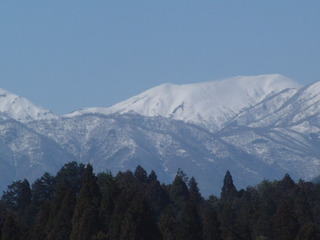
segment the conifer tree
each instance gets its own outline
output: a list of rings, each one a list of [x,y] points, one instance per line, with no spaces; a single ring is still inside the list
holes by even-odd
[[[126,213],[124,221],[121,225],[121,229],[120,240],[151,240],[149,239],[156,240],[163,240],[159,230],[151,211],[148,205],[146,200],[138,193],[133,200],[131,204]]]
[[[275,216],[274,227],[274,235],[276,239],[281,240],[288,240],[295,239],[296,236],[300,228],[299,223],[293,211],[293,204],[288,200],[284,200],[280,205],[277,210],[277,212]]]
[[[212,207],[207,206],[203,217],[203,240],[222,240],[221,235],[220,224],[216,213]]]
[[[237,195],[237,191],[235,186],[234,186],[232,177],[229,171],[227,171],[223,181],[223,185],[221,193],[221,202],[224,203],[232,203],[232,202],[236,196]]]
[[[71,222],[73,215],[73,211],[76,203],[76,199],[75,194],[71,189],[66,186],[61,186],[58,191],[56,199],[52,205],[52,210],[50,216],[51,218],[49,223],[47,226],[47,236],[46,240],[65,240],[69,238],[71,231]]]
[[[181,221],[178,228],[177,236],[177,240],[197,240],[202,239],[202,229],[201,220],[199,216],[195,205],[190,202],[187,202],[183,210],[181,217]]]
[[[300,230],[295,240],[319,240],[320,238],[320,227],[313,223],[306,223]]]
[[[97,175],[98,180],[97,182],[100,190],[101,192],[101,199],[99,213],[99,220],[101,228],[97,235],[94,239],[103,239],[108,235],[110,227],[112,216],[114,212],[116,203],[115,202],[120,191],[114,178],[111,172],[104,172],[106,173],[101,173]]]
[[[141,186],[131,171],[124,172],[119,172],[115,178],[118,193],[114,199],[114,204],[115,202],[113,213],[108,225],[109,225],[109,232],[108,234],[110,239],[119,239],[121,232],[121,225],[123,222],[127,211],[130,205],[136,194],[142,194],[143,192]]]
[[[37,219],[31,230],[29,238],[29,240],[42,240],[46,239],[47,233],[47,226],[50,216],[50,202],[46,201],[42,203],[41,208],[36,219]]]
[[[100,204],[100,192],[97,183],[96,177],[93,173],[92,165],[87,165],[83,178],[81,191],[78,196],[77,203],[75,207],[74,213],[72,221],[72,231],[70,236],[70,240],[88,240],[98,232],[99,226],[99,212],[98,212]]]
[[[146,171],[145,171],[139,164],[135,170],[134,175],[140,183],[146,183],[148,179],[148,176]]]
[[[149,176],[148,178],[148,182],[145,189],[145,195],[151,208],[151,209],[156,216],[159,216],[161,212],[169,202],[169,197],[166,191],[161,187],[160,183],[157,179],[157,177],[154,171],[152,171]]]
[[[2,227],[1,236],[0,240],[27,240],[28,238],[28,231],[27,227],[17,221],[13,215],[9,213],[6,217]]]
[[[201,195],[200,191],[198,187],[198,183],[196,181],[194,177],[191,177],[191,178],[188,184],[189,186],[189,192],[190,200],[197,208],[199,211],[200,205],[201,205],[203,201],[203,197]]]
[[[235,230],[236,224],[235,225],[236,216],[235,212],[231,205],[232,204],[226,203],[224,205],[223,203],[222,209],[219,215],[219,219],[221,224],[221,232],[223,239],[237,240],[239,238],[238,237]]]
[[[23,181],[19,180],[14,182],[10,185],[8,186],[8,190],[4,192],[2,197],[1,199],[6,208],[11,210],[17,212],[26,208],[26,206],[30,205],[31,201],[31,191],[29,183],[25,178]]]
[[[174,180],[170,189],[170,200],[173,201],[176,207],[181,210],[183,209],[185,204],[189,199],[189,191],[185,181],[185,176],[183,172],[181,171],[179,172],[178,172]]]
[[[17,207],[19,210],[23,210],[28,206],[30,205],[32,196],[29,182],[25,179],[24,179],[21,184],[20,186],[20,190],[17,196]]]
[[[56,186],[58,186],[64,184],[70,187],[74,192],[79,193],[80,189],[81,189],[82,179],[84,173],[86,169],[85,165],[83,164],[78,164],[78,163],[74,161],[64,165],[58,172],[55,178]]]
[[[279,186],[280,190],[286,191],[294,187],[295,187],[295,183],[294,182],[290,176],[289,174],[285,174],[284,178],[279,182]]]
[[[32,200],[33,204],[37,205],[37,206],[41,205],[44,201],[49,200],[51,200],[53,197],[54,190],[55,184],[55,178],[48,173],[45,173],[45,174],[35,181],[32,185],[31,191],[32,193]]]
[[[177,215],[172,205],[171,204],[167,206],[162,215],[160,219],[159,225],[160,229],[162,235],[164,240],[176,240],[178,229],[178,222]]]

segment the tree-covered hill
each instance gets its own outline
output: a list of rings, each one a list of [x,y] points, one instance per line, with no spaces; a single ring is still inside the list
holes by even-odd
[[[47,173],[31,184],[26,180],[16,181],[11,184],[3,194],[0,203],[0,240],[130,240],[262,240],[313,240],[320,239],[320,185],[308,182],[300,181],[296,183],[287,175],[280,181],[269,181],[265,180],[256,186],[238,190],[234,185],[231,172],[226,173],[220,197],[212,195],[206,199],[202,197],[195,178],[186,176],[183,171],[179,170],[172,184],[162,184],[158,181],[156,173],[152,170],[149,174],[139,165],[134,172],[129,171],[121,172],[114,176],[109,172],[94,174],[91,165],[85,165],[72,162],[63,166],[59,172],[54,176]]]

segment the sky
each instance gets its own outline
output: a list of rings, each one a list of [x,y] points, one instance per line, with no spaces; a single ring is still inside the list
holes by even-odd
[[[87,107],[108,107],[151,88],[164,83],[184,84],[209,81],[241,75],[282,74],[304,85],[310,84],[320,80],[320,0],[258,0],[210,0],[205,1],[175,0],[76,0],[39,0],[25,1],[1,0],[0,5],[0,88],[24,97],[41,106],[59,114],[64,114]]]

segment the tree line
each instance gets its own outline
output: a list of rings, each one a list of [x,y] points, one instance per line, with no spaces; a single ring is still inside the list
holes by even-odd
[[[171,184],[160,183],[155,172],[147,173],[140,165],[133,171],[120,172],[114,176],[111,172],[105,172],[94,175],[92,166],[72,162],[64,165],[55,176],[46,173],[30,185],[27,180],[15,181],[4,191],[0,201],[0,240],[7,240],[316,240],[320,239],[320,185],[300,180],[297,184],[287,174],[281,181],[271,181],[265,180],[256,186],[250,186],[245,189],[237,190],[233,183],[231,173],[227,171],[224,179],[220,197],[212,195],[205,199],[201,194],[196,181],[193,177],[189,179],[183,171],[179,170]]]

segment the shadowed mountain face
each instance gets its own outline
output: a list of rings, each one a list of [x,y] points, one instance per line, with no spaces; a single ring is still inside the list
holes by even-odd
[[[68,161],[91,162],[96,172],[108,170],[115,172],[128,169],[133,170],[139,164],[147,170],[155,170],[161,181],[171,182],[180,167],[190,177],[195,177],[203,194],[207,195],[212,193],[219,194],[225,172],[230,170],[238,188],[256,184],[265,179],[281,179],[287,172],[295,179],[310,179],[320,174],[320,91],[319,82],[300,89],[292,88],[294,84],[291,80],[279,81],[284,77],[271,75],[273,80],[266,76],[258,78],[262,87],[249,88],[244,92],[251,97],[233,99],[220,93],[221,103],[208,98],[206,109],[224,109],[224,118],[216,118],[220,122],[210,120],[206,114],[201,114],[207,93],[194,98],[194,104],[200,106],[197,110],[198,117],[194,119],[190,109],[193,94],[186,94],[191,88],[189,84],[183,92],[180,87],[169,86],[170,89],[176,88],[180,91],[169,94],[176,97],[188,95],[188,100],[177,106],[164,103],[159,96],[158,102],[171,107],[172,115],[159,114],[153,117],[138,111],[136,106],[132,109],[123,107],[129,100],[107,109],[88,109],[65,116],[51,115],[47,118],[37,119],[30,121],[19,121],[13,119],[14,114],[2,113],[3,119],[0,123],[1,144],[0,153],[1,188],[15,180],[26,178],[33,180],[47,171],[53,173]],[[235,86],[234,79],[220,83],[225,88]],[[207,82],[194,87],[193,92],[200,91],[199,86],[204,89],[208,89]],[[239,102],[237,109],[223,105],[223,100],[230,105]],[[146,102],[140,106],[151,109],[153,101],[149,100],[150,106]],[[148,99],[156,99],[149,93],[160,91],[149,90]],[[243,88],[248,85],[238,78]],[[252,89],[266,90],[252,92]],[[195,121],[202,118],[202,122]],[[252,85],[252,79],[248,82]]]

